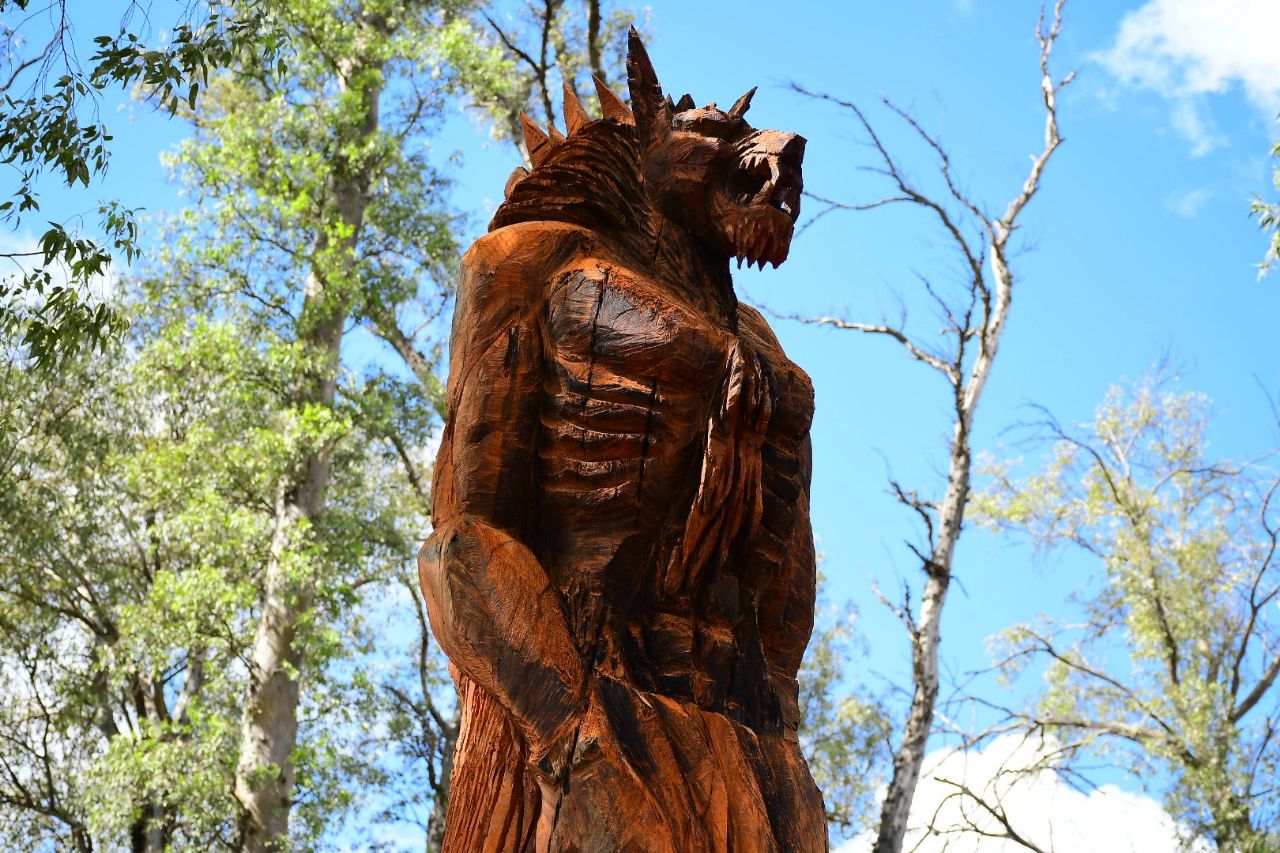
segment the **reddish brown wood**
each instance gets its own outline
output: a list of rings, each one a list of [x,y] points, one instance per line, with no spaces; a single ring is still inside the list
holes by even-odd
[[[447,423],[434,478],[434,532],[420,553],[421,578],[435,635],[452,662],[463,710],[444,845],[448,851],[812,851],[827,849],[823,805],[797,744],[797,673],[813,624],[815,565],[809,515],[811,382],[784,354],[764,318],[734,298],[728,260],[775,266],[785,260],[800,202],[803,137],[749,127],[744,118],[752,92],[725,111],[665,97],[639,38],[631,33],[628,67],[633,112],[597,80],[604,118],[593,121],[566,86],[565,136],[524,123],[533,171],[516,170],[489,230],[465,255],[453,331]]]

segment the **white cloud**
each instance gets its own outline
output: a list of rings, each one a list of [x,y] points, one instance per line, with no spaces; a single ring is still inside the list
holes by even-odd
[[[1191,156],[1199,158],[1226,144],[1226,138],[1217,131],[1203,98],[1195,97],[1179,97],[1174,99],[1170,115],[1170,121],[1174,129],[1191,143]]]
[[[1200,188],[1174,194],[1166,198],[1164,205],[1166,209],[1183,218],[1192,219],[1196,217],[1201,209],[1213,196],[1212,190],[1205,188]]]
[[[1270,119],[1280,112],[1280,53],[1275,36],[1280,30],[1280,4],[1272,0],[1151,0],[1122,19],[1113,46],[1094,57],[1125,85],[1157,91],[1172,101],[1171,123],[1192,143],[1193,156],[1201,156],[1225,143],[1207,114],[1207,98],[1240,85],[1249,101]]]
[[[1109,785],[1084,793],[1066,784],[1053,770],[1026,771],[1044,764],[1040,745],[1011,734],[992,741],[985,749],[965,752],[950,749],[933,751],[927,757],[913,804],[904,848],[923,853],[1023,853],[1026,848],[1010,840],[957,831],[971,823],[989,832],[1000,832],[1000,825],[972,799],[956,797],[957,787],[942,780],[963,785],[985,797],[997,800],[1017,833],[1045,850],[1102,853],[1172,853],[1182,850],[1177,825],[1154,799]],[[870,853],[875,835],[864,833],[836,848],[834,853]],[[1208,853],[1207,844],[1192,847],[1198,853]],[[936,832],[930,833],[927,828],[931,821]]]

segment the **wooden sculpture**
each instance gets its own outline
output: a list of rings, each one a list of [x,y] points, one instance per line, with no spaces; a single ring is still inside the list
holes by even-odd
[[[420,553],[420,572],[434,634],[451,661],[463,711],[446,826],[446,851],[815,851],[827,849],[823,803],[798,746],[796,677],[813,621],[815,564],[808,505],[813,388],[806,374],[787,359],[762,315],[735,299],[728,261],[779,265],[786,257],[800,204],[803,137],[751,127],[744,120],[754,89],[726,111],[665,98],[645,49],[632,30],[627,62],[632,110],[597,79],[604,118],[593,121],[566,85],[564,135],[524,122],[532,169],[514,173],[488,232],[465,255],[453,329],[447,423],[434,475],[434,532]]]

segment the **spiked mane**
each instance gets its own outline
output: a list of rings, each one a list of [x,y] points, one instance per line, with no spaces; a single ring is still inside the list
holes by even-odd
[[[508,185],[506,200],[499,207],[489,225],[489,231],[521,222],[552,221],[574,224],[624,239],[628,249],[638,252],[653,239],[650,207],[643,186],[640,143],[630,111],[603,83],[595,81],[606,116],[592,121],[569,86],[565,87],[565,122],[570,134],[563,138],[552,125],[548,134],[524,117],[526,145],[535,167],[529,173],[519,168]]]
[[[540,160],[528,174],[515,180],[504,202],[497,210],[489,226],[490,230],[525,221],[560,221],[588,227],[627,232],[648,231],[649,206],[645,198],[641,173],[639,144],[634,127],[605,119],[590,122],[558,144],[548,140],[546,147],[553,147],[551,151],[542,150]]]

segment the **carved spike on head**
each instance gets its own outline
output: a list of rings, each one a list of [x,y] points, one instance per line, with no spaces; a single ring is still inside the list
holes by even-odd
[[[637,131],[641,144],[645,147],[652,147],[666,138],[671,128],[671,115],[650,58],[636,30],[633,26],[629,32],[627,65],[629,87]]]
[[[733,105],[729,111],[729,114],[740,119],[745,115],[751,104],[752,99],[758,87],[753,87],[739,98]]]
[[[572,136],[592,120],[586,111],[577,95],[575,90],[570,81],[565,80],[563,85],[564,95],[564,120],[568,136]]]
[[[548,130],[549,138],[553,148],[561,143],[565,141],[565,136],[556,128],[554,124],[548,124]]]
[[[553,148],[551,141],[545,132],[525,114],[521,112],[521,121],[524,135],[525,147],[531,162],[535,168],[543,162],[550,154]]]
[[[674,106],[674,112],[682,112],[690,109],[694,109],[696,105],[695,102],[690,94],[686,93],[681,98]]]
[[[592,77],[600,105],[605,119],[613,120],[623,124],[634,125],[636,121],[631,110],[621,98],[602,80],[593,73]]]

